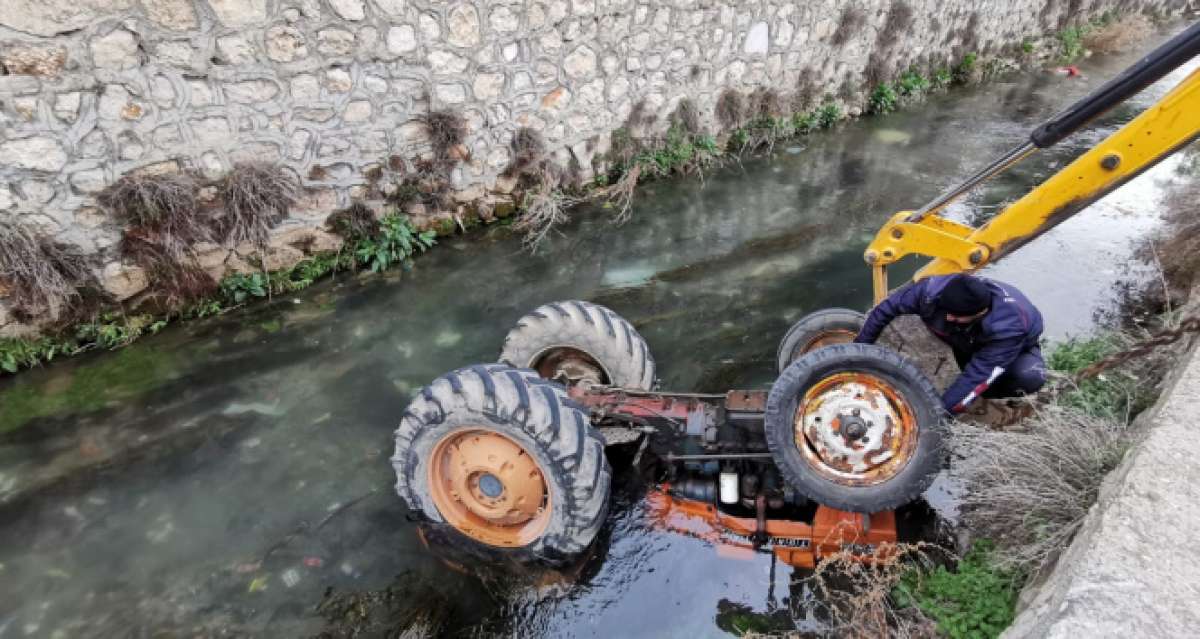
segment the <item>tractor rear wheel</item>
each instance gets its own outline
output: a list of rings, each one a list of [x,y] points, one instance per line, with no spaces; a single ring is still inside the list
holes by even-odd
[[[396,490],[410,508],[432,522],[447,524],[479,547],[517,555],[517,559],[556,564],[568,561],[590,545],[603,522],[608,505],[611,470],[604,453],[604,442],[583,409],[569,399],[563,386],[540,378],[534,371],[495,364],[473,366],[445,374],[423,389],[407,408],[395,435],[395,454],[391,459],[397,475]]]
[[[764,422],[769,450],[788,483],[800,493],[822,504],[846,511],[872,513],[892,509],[916,500],[928,487],[943,465],[941,404],[933,385],[911,362],[892,351],[876,345],[851,343],[830,345],[807,353],[788,366],[772,387],[768,397]]]
[[[653,386],[656,372],[654,360],[645,341],[630,323],[608,308],[578,300],[549,303],[538,308],[521,318],[505,338],[500,361],[515,366],[535,369],[543,378],[556,380],[568,385],[583,382],[649,391]]]
[[[841,308],[828,308],[816,311],[805,316],[792,325],[783,338],[777,352],[777,370],[781,373],[794,361],[807,353],[829,345],[853,342],[865,320],[865,315],[857,311]]]

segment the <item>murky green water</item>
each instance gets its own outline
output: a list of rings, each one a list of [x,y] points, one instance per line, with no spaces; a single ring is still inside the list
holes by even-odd
[[[1123,67],[1129,57],[1084,64],[1089,80],[1029,75],[940,96],[900,114],[857,122],[780,147],[771,159],[750,160],[698,180],[670,180],[642,189],[632,223],[614,228],[599,214],[581,213],[543,253],[530,258],[504,229],[483,230],[421,257],[412,273],[365,279],[346,275],[267,306],[170,330],[119,353],[88,356],[0,381],[0,448],[0,637],[303,635],[319,632],[325,623],[313,610],[325,592],[374,592],[396,583],[403,593],[388,604],[398,624],[415,607],[436,607],[458,629],[536,636],[719,636],[741,610],[780,610],[787,620],[789,569],[772,572],[768,557],[747,561],[720,558],[702,541],[652,529],[635,480],[624,475],[595,554],[573,580],[541,586],[505,587],[449,569],[424,548],[391,486],[391,431],[413,390],[448,369],[496,358],[503,333],[522,313],[546,301],[578,297],[605,304],[634,321],[654,350],[665,387],[706,390],[770,384],[776,343],[790,322],[811,310],[833,305],[863,308],[869,303],[869,275],[860,254],[878,226],[896,209],[915,207],[1018,141],[1044,117]],[[1023,289],[1045,312],[1050,337],[1088,331],[1096,313],[1113,303],[1112,284],[1139,271],[1126,263],[1135,242],[1158,223],[1157,201],[1175,166],[1169,161],[989,271]],[[976,223],[1100,138],[1102,132],[1084,134],[1036,158],[951,211]],[[1104,131],[1136,111],[1126,107],[1104,120]]]

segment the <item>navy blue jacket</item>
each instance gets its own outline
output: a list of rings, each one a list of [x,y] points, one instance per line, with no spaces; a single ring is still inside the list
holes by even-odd
[[[873,344],[885,327],[898,315],[911,314],[919,315],[931,332],[953,349],[960,361],[968,360],[961,375],[944,393],[942,398],[945,409],[950,412],[960,412],[1003,374],[1023,352],[1038,346],[1043,327],[1042,315],[1022,293],[1010,285],[980,277],[991,292],[991,311],[965,331],[946,321],[944,310],[938,308],[937,301],[950,276],[931,276],[900,288],[872,310],[855,341]]]

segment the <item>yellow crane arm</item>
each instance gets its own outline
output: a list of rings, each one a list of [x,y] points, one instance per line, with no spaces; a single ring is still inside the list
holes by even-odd
[[[918,211],[899,211],[883,226],[865,251],[864,258],[872,268],[875,303],[881,302],[888,292],[886,267],[908,255],[917,254],[935,258],[914,275],[914,280],[933,275],[976,270],[1006,255],[1050,229],[1175,152],[1200,136],[1200,70],[1194,71],[1154,105],[977,229],[938,216],[937,212],[950,201],[1041,148],[1051,146],[1098,115],[1188,61],[1200,51],[1200,22],[1152,52],[1113,80],[1034,131],[1029,142],[1013,150]]]

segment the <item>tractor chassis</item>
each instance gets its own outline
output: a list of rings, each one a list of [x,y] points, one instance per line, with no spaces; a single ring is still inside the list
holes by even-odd
[[[661,479],[647,497],[653,522],[662,528],[706,540],[716,546],[720,555],[742,557],[759,552],[771,553],[785,563],[800,568],[813,568],[821,559],[842,551],[855,556],[880,556],[897,542],[895,511],[868,514],[847,512],[809,502],[804,496],[795,494],[779,477],[762,432],[768,392],[761,390],[732,390],[722,394],[651,392],[583,383],[568,386],[571,398],[589,409],[593,423],[612,440],[641,440],[633,461],[636,467],[647,450],[662,464]],[[736,498],[720,489],[721,476],[736,475]]]

